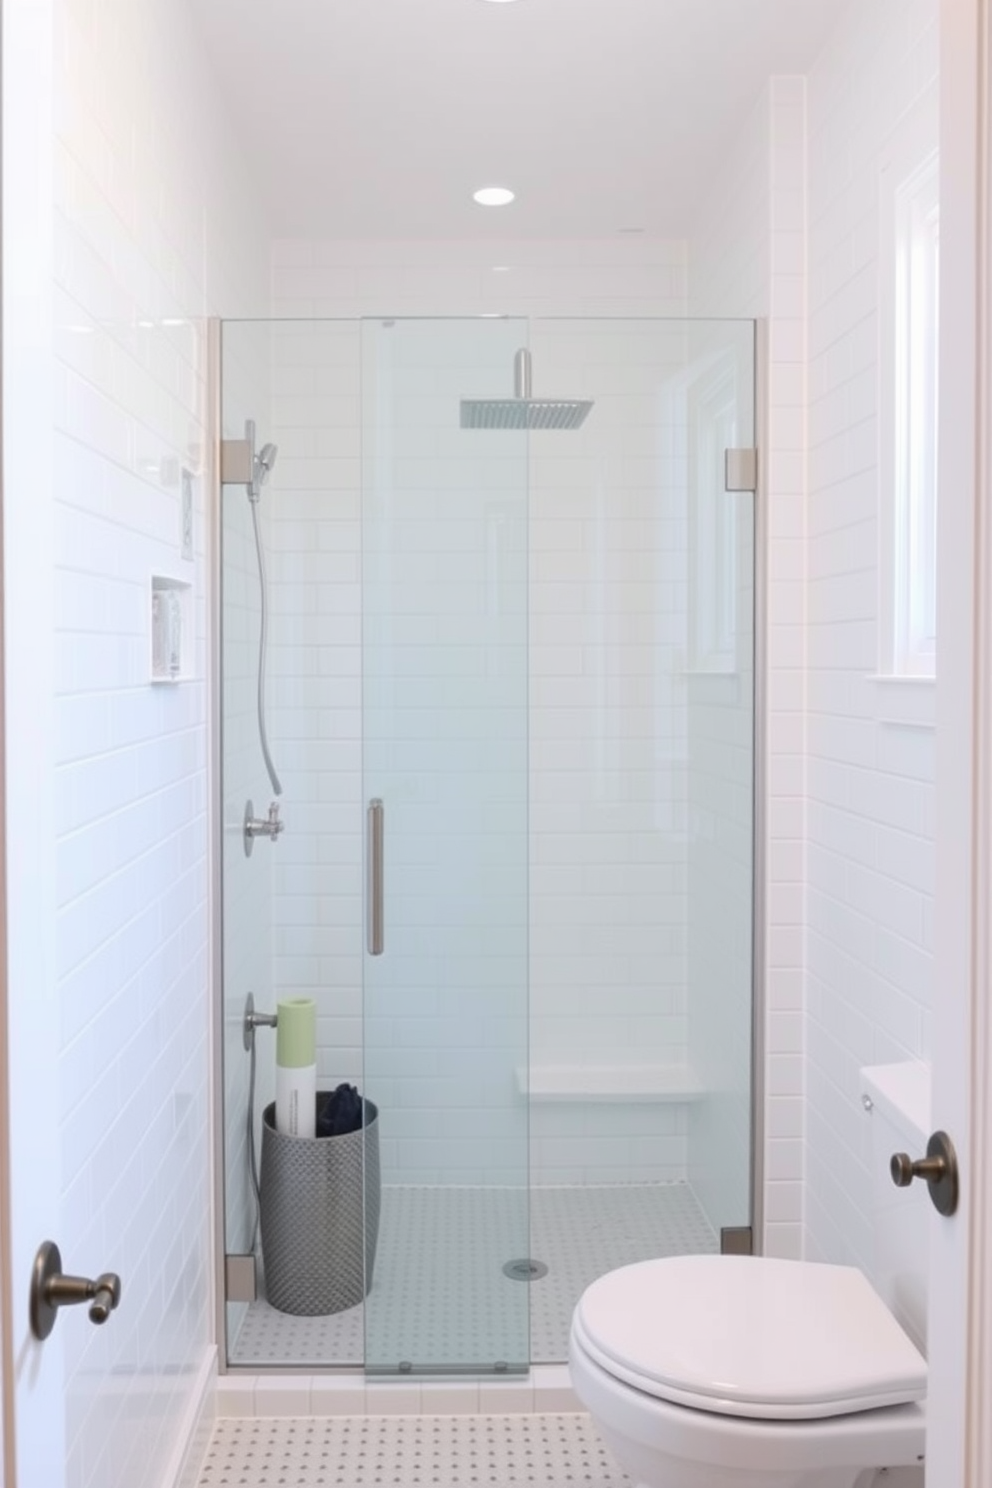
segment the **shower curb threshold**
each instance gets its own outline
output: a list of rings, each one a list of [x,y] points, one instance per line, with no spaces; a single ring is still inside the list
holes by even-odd
[[[535,1365],[528,1376],[510,1381],[472,1380],[375,1381],[356,1373],[314,1374],[284,1370],[271,1374],[232,1373],[218,1376],[215,1405],[217,1417],[242,1419],[303,1416],[553,1414],[581,1413],[584,1409],[573,1390],[567,1365]]]

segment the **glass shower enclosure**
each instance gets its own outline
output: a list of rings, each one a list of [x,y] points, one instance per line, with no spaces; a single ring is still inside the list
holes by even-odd
[[[229,1366],[362,1367],[371,1375],[504,1375],[564,1359],[571,1307],[596,1274],[651,1255],[718,1249],[725,1230],[739,1239],[751,1224],[754,635],[754,494],[726,477],[725,451],[754,445],[754,325],[749,322],[485,319],[226,322],[222,342],[222,434],[237,440],[249,418],[279,453],[257,507],[266,575],[265,713],[285,829],[243,851],[246,801],[264,818],[271,794],[257,735],[262,590],[245,485],[223,484],[220,510],[225,1248],[241,1281],[225,1292]],[[262,1026],[246,1050],[243,1013],[249,992],[260,1010],[300,995],[316,1002],[319,1088],[352,1083],[377,1107],[382,1220],[365,1302],[333,1314],[283,1313],[267,1303],[249,1155],[274,1083],[274,1042]],[[525,347],[533,357],[535,391],[592,402],[580,427],[544,427],[515,408],[514,362]],[[463,411],[469,399],[499,405],[484,428]],[[243,1284],[250,1255],[257,1295]]]

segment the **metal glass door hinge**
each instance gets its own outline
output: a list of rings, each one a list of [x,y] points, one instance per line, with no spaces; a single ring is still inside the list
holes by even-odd
[[[254,1254],[226,1254],[225,1259],[225,1301],[247,1303],[254,1302],[257,1297],[256,1264]]]
[[[753,1255],[753,1229],[749,1227],[723,1227],[720,1232],[720,1254],[725,1255],[738,1255],[749,1256]]]
[[[747,491],[756,492],[758,483],[758,453],[756,448],[741,448],[725,450],[725,488],[726,492]]]

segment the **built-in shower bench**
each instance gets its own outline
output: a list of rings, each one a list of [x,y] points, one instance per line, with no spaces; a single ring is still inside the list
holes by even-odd
[[[537,1065],[529,1067],[517,1066],[516,1073],[518,1090],[536,1103],[594,1102],[605,1103],[683,1103],[702,1099],[704,1092],[690,1067],[662,1065],[625,1066],[617,1065]]]

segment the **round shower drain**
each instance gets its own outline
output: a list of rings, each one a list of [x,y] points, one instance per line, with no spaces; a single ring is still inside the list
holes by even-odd
[[[504,1274],[512,1280],[529,1282],[537,1280],[545,1276],[548,1272],[547,1264],[528,1258],[509,1260],[502,1268]]]

